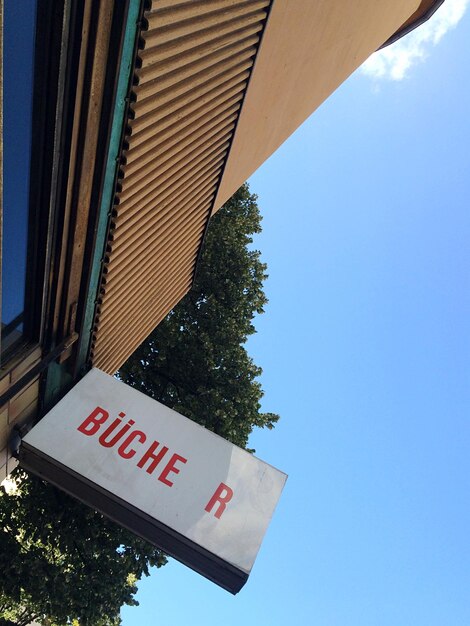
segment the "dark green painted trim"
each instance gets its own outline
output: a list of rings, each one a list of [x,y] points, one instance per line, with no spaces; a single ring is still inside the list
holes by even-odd
[[[67,372],[64,364],[60,364],[56,362],[52,362],[47,368],[46,379],[44,382],[44,389],[41,400],[39,416],[40,418],[51,409],[54,405],[73,385],[73,380],[71,375]]]
[[[125,116],[127,110],[129,86],[134,63],[134,56],[138,31],[141,8],[141,0],[130,0],[127,18],[117,87],[111,132],[101,203],[99,213],[95,248],[92,263],[91,275],[86,300],[86,306],[80,342],[78,348],[76,370],[83,374],[87,368],[87,362],[90,345],[103,260],[108,234],[108,227],[113,201]]]
[[[133,69],[139,23],[142,7],[142,0],[128,0],[127,17],[125,22],[113,109],[111,127],[104,171],[104,179],[95,227],[95,237],[88,286],[85,298],[83,320],[77,345],[77,356],[73,372],[71,372],[67,362],[61,364],[54,362],[49,365],[43,384],[40,414],[48,411],[75,383],[88,370],[87,363],[103,260],[107,240],[109,219],[111,213],[125,119],[128,103],[128,95]]]

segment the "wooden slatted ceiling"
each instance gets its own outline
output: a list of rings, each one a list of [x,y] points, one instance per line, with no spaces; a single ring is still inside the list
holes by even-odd
[[[118,192],[116,197],[94,331],[91,356],[94,365],[110,373],[114,372],[140,344],[190,288],[198,252],[212,207],[266,19],[271,0],[154,0],[145,15],[145,28],[141,33],[142,45],[136,61],[131,111],[124,147]]]

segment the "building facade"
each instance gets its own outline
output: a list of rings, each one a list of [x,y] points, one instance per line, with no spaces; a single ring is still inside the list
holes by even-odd
[[[0,384],[0,480],[16,465],[12,453],[23,432],[36,422],[93,366],[113,374],[191,287],[209,218],[277,148],[372,52],[404,35],[430,17],[444,0],[248,0],[83,0],[32,0],[19,3],[6,0],[1,4],[4,20],[4,145],[2,265],[2,324]]]

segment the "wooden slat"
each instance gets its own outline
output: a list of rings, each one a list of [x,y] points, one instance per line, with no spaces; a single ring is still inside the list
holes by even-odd
[[[161,25],[158,13],[148,15],[149,29],[142,35],[147,45],[155,44],[159,47],[169,43],[173,48],[183,45],[183,40],[188,47],[193,47],[192,42],[208,36],[215,30],[235,29],[234,25],[241,19],[245,24],[247,20],[259,21],[261,15],[265,16],[264,10],[269,4],[269,0],[246,0],[245,2],[237,3],[225,8],[212,11],[186,19],[176,19]]]
[[[219,45],[214,49],[202,46],[199,54],[185,55],[177,55],[171,58],[147,66],[138,72],[136,77],[139,87],[151,84],[156,80],[165,88],[208,68],[215,64],[239,53],[253,46],[257,47],[258,37],[256,33],[241,38],[230,33],[230,37],[219,38]]]
[[[138,346],[187,291],[192,283],[198,253],[231,142],[271,0],[154,0],[144,16],[144,31],[139,34],[143,45],[136,62],[131,106],[121,160],[120,177],[114,206],[95,322],[91,357],[94,365],[113,373]]]
[[[124,257],[120,274],[108,275],[104,288],[108,301],[112,290],[119,292],[125,285],[127,281],[131,281],[136,285],[140,275],[145,275],[145,273],[139,272],[140,267],[145,267],[146,264],[160,264],[154,270],[154,276],[158,273],[160,267],[169,267],[170,263],[162,256],[169,252],[168,241],[157,241],[153,240],[152,242],[157,249],[152,255],[148,248],[143,248],[139,250],[138,259],[141,265],[136,267],[136,264],[131,259]],[[181,220],[178,222],[169,222],[163,234],[172,234],[174,227],[179,227],[183,236],[185,235],[189,225],[193,232],[198,224],[204,224],[204,220],[198,219],[196,214],[196,219],[188,220],[190,224],[181,225]],[[172,237],[170,243],[176,247],[178,244],[178,238]]]
[[[249,18],[249,25],[243,21],[236,24],[240,27],[221,30],[220,27],[213,29],[195,45],[194,39],[189,46],[179,46],[173,39],[170,43],[151,46],[148,41],[143,40],[143,48],[141,53],[140,66],[136,71],[134,78],[134,85],[141,85],[158,78],[166,79],[176,74],[178,81],[193,69],[195,74],[212,63],[225,59],[229,50],[237,47],[245,49],[251,45],[257,45],[259,40],[259,33],[262,28],[262,24]]]
[[[160,162],[158,170],[161,171],[173,165],[172,157],[182,152],[188,146],[196,145],[200,138],[212,136],[217,132],[229,124],[237,119],[240,106],[239,102],[234,103],[230,103],[223,115],[219,115],[215,117],[208,115],[207,120],[199,124],[197,130],[179,133],[177,139],[166,144],[163,148],[166,148],[156,159],[142,165],[140,169],[133,173],[127,176],[126,187],[120,194],[121,201],[129,197],[131,197],[145,185],[147,176],[152,177],[156,169],[155,161]]]
[[[157,298],[158,294],[155,287],[152,294],[146,292],[142,295],[148,299],[148,307],[141,305],[140,309],[135,312],[135,317],[130,310],[130,315],[124,316],[121,320],[114,317],[111,319],[103,336],[100,349],[104,350],[108,348],[113,349],[117,341],[123,340],[133,343],[132,338],[134,337],[138,338],[141,334],[141,323],[150,318],[157,312],[164,308],[168,294],[168,290],[179,291],[182,281],[188,289],[191,283],[190,271],[194,263],[195,257],[189,257],[184,259],[186,263],[182,262],[179,268],[175,272],[167,274],[161,281],[160,287],[165,290],[165,298]],[[135,324],[136,315],[139,320],[139,325]],[[124,337],[120,337],[124,330],[126,331]]]
[[[238,31],[241,37],[245,35],[245,32],[251,32],[253,27],[266,19],[266,11],[259,14],[250,14],[243,18],[238,18],[224,24],[216,25],[204,30],[198,32],[191,36],[182,37],[168,42],[162,45],[158,45],[153,42],[147,44],[140,54],[142,66],[169,59],[177,55],[187,54],[191,54],[195,48],[200,48],[205,45],[210,49],[215,49],[220,38],[227,35],[232,32]]]
[[[152,225],[152,229],[147,228],[145,224],[143,229],[152,232],[165,233],[168,227],[175,223],[175,210],[178,215],[178,220],[185,216],[190,215],[192,211],[199,210],[208,203],[207,199],[217,186],[217,175],[212,175],[209,179],[204,181],[201,188],[203,195],[200,203],[195,205],[192,195],[185,201],[180,202],[176,207],[172,204],[166,212],[160,212],[156,219],[150,219],[148,223]],[[135,254],[136,244],[141,244],[142,240],[140,233],[136,241],[134,237],[118,237],[110,243],[108,252],[114,254],[119,253],[123,258],[127,255],[131,255]]]
[[[172,167],[158,172],[158,176],[147,177],[145,186],[135,190],[132,195],[124,198],[120,203],[123,209],[131,204],[146,203],[153,200],[156,193],[160,192],[164,183],[168,187],[173,184],[178,184],[178,179],[187,172],[194,172],[198,167],[202,167],[215,157],[211,152],[213,150],[217,154],[227,148],[230,142],[231,131],[234,129],[234,122],[232,117],[232,123],[216,132],[212,142],[202,140],[202,142],[194,146],[194,151],[192,154],[190,150],[184,150],[181,154],[177,153],[171,163]]]
[[[233,61],[233,60],[215,68],[214,75],[207,75],[206,71],[202,77],[198,76],[192,84],[185,80],[180,89],[176,90],[169,89],[159,93],[157,95],[139,100],[133,105],[133,110],[136,116],[154,112],[164,113],[161,109],[173,110],[185,105],[193,100],[199,91],[202,95],[214,87],[230,79],[251,68],[252,62],[252,58],[244,58],[240,64]]]
[[[156,211],[157,201],[159,204],[159,211],[163,210],[167,207],[173,206],[172,195],[178,191],[182,190],[187,185],[192,185],[200,182],[202,176],[218,171],[222,168],[224,154],[217,154],[208,159],[205,167],[201,167],[196,173],[191,169],[189,169],[177,179],[173,185],[163,186],[153,198],[147,203],[134,203],[122,208],[115,220],[116,225],[126,222],[132,222],[137,223],[141,221],[144,215],[151,216]],[[132,231],[132,225],[128,225],[129,231]],[[113,238],[117,232],[113,230]]]
[[[193,125],[198,126],[198,122],[204,115],[223,108],[229,98],[238,102],[242,99],[244,93],[240,89],[246,89],[249,72],[243,72],[242,74],[231,78],[207,92],[194,94],[195,100],[189,104],[185,103],[183,107],[172,110],[159,111],[159,123],[154,122],[150,125],[145,125],[142,132],[137,131],[132,137],[133,150],[125,153],[126,162],[131,170],[133,152],[138,148],[141,141],[141,136],[144,131],[150,135],[143,138],[146,142],[144,153],[150,153],[160,145],[168,140],[176,138],[178,130],[183,129]],[[134,130],[133,122],[129,123],[133,133]],[[143,116],[147,121],[150,116]],[[141,119],[137,118],[137,122]]]
[[[173,274],[177,267],[161,265],[164,251],[167,255],[169,250],[175,258],[174,263],[180,263],[187,267],[188,259],[192,259],[194,256],[190,250],[194,250],[194,245],[201,235],[205,224],[200,224],[198,229],[193,227],[191,231],[185,232],[183,237],[176,241],[171,242],[171,251],[168,244],[162,250],[162,254],[153,259],[154,262],[160,262],[160,271],[155,273],[153,282],[150,284],[145,283],[145,277],[141,274],[135,278],[136,287],[141,287],[132,291],[132,297],[127,299],[128,305],[132,310],[139,310],[145,302],[152,299],[162,286],[167,278]],[[120,319],[128,319],[128,312],[123,310],[120,306],[120,292],[122,285],[117,289],[112,290],[107,296],[107,305],[105,309],[100,315],[102,323],[110,320],[114,323]]]

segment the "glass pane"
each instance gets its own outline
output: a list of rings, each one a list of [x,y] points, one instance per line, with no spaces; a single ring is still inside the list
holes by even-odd
[[[20,337],[23,327],[28,226],[30,157],[31,151],[31,131],[36,0],[6,0],[4,4],[4,178],[3,223],[2,292],[2,352]]]

